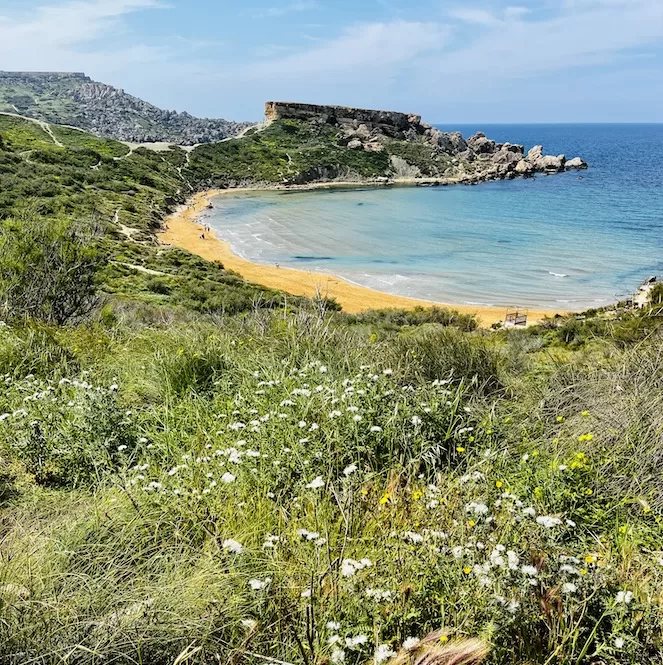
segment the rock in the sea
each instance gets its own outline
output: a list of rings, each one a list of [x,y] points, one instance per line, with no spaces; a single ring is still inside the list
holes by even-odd
[[[525,159],[521,159],[516,165],[515,172],[523,176],[528,176],[534,174],[535,168],[533,164]]]
[[[536,170],[548,172],[556,172],[563,171],[565,166],[565,155],[553,156],[549,155],[547,156],[543,156],[536,160],[535,165]]]
[[[543,145],[536,145],[529,150],[526,157],[527,161],[534,163],[539,159],[543,157]]]
[[[575,157],[565,163],[565,167],[567,170],[576,169],[588,169],[588,164],[584,160],[579,157]]]

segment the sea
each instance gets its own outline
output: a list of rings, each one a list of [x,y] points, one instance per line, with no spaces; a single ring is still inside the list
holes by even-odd
[[[613,124],[551,125],[438,125],[444,131],[460,131],[467,137],[480,130],[497,141],[523,144],[526,149],[542,143],[546,154],[580,156],[591,166],[585,171],[479,184],[475,186],[366,188],[306,191],[276,191],[217,197],[206,222],[243,257],[251,261],[337,275],[349,281],[389,293],[443,303],[549,309],[581,310],[608,305],[632,293],[646,277],[663,274],[663,125]]]

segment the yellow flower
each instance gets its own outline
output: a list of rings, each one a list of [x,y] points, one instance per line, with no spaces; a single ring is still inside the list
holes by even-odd
[[[587,488],[584,493],[585,495],[590,496],[593,494],[593,490],[591,488]]]
[[[458,453],[464,453],[466,449],[463,447],[457,447],[457,449],[456,449]]]
[[[499,480],[496,483],[496,488],[500,489],[501,488],[503,487],[503,481]]]
[[[596,558],[595,557],[591,555],[587,555],[585,558],[585,562],[589,564],[593,564],[596,562]]]
[[[416,501],[423,497],[423,492],[419,490],[415,490],[412,494],[412,499]]]
[[[581,411],[581,416],[586,417],[588,417],[590,414],[590,412],[586,410],[582,412]]]
[[[557,422],[560,423],[564,422],[564,417],[562,416],[558,416],[556,419]]]
[[[587,569],[582,569],[579,571],[580,575],[586,575],[588,573]]]
[[[465,567],[463,570],[464,574],[468,575],[472,572],[472,568],[470,567]]]
[[[539,500],[543,497],[543,491],[541,487],[536,487],[534,490],[534,497]]]
[[[442,644],[446,644],[449,640],[448,636],[444,635],[442,635],[439,639],[439,640]]]
[[[477,526],[476,525],[476,522],[474,520],[470,520],[468,523],[468,526],[473,527]]]
[[[390,494],[389,492],[385,492],[383,496],[381,498],[379,502],[382,505],[384,505],[390,501]]]

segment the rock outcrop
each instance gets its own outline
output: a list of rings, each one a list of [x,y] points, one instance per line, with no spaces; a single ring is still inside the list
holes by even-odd
[[[133,96],[118,88],[93,81],[83,73],[37,72],[0,72],[0,111],[14,113],[50,123],[70,125],[104,137],[136,143],[151,142],[164,142],[187,146],[218,141],[237,134],[249,124],[217,119],[198,119],[186,113],[164,110]]]
[[[490,180],[532,176],[537,173],[558,173],[570,168],[587,168],[586,163],[578,157],[568,162],[564,155],[545,155],[541,145],[534,146],[526,154],[523,145],[496,142],[480,131],[466,140],[459,132],[447,133],[424,122],[419,115],[388,111],[284,102],[266,102],[265,114],[267,124],[280,120],[288,120],[338,128],[341,144],[353,151],[377,152],[385,150],[390,153],[398,150],[398,142],[404,142],[418,146],[417,154],[425,163],[409,163],[402,154],[390,155],[391,177],[412,179],[438,177],[447,181],[472,183]]]

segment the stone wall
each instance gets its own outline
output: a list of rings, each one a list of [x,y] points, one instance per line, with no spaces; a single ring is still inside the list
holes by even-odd
[[[344,107],[284,102],[267,102],[265,108],[265,117],[268,122],[280,119],[292,119],[305,121],[316,120],[342,125],[361,124],[371,127],[390,127],[400,131],[405,131],[412,126],[420,125],[421,116],[395,112]]]

